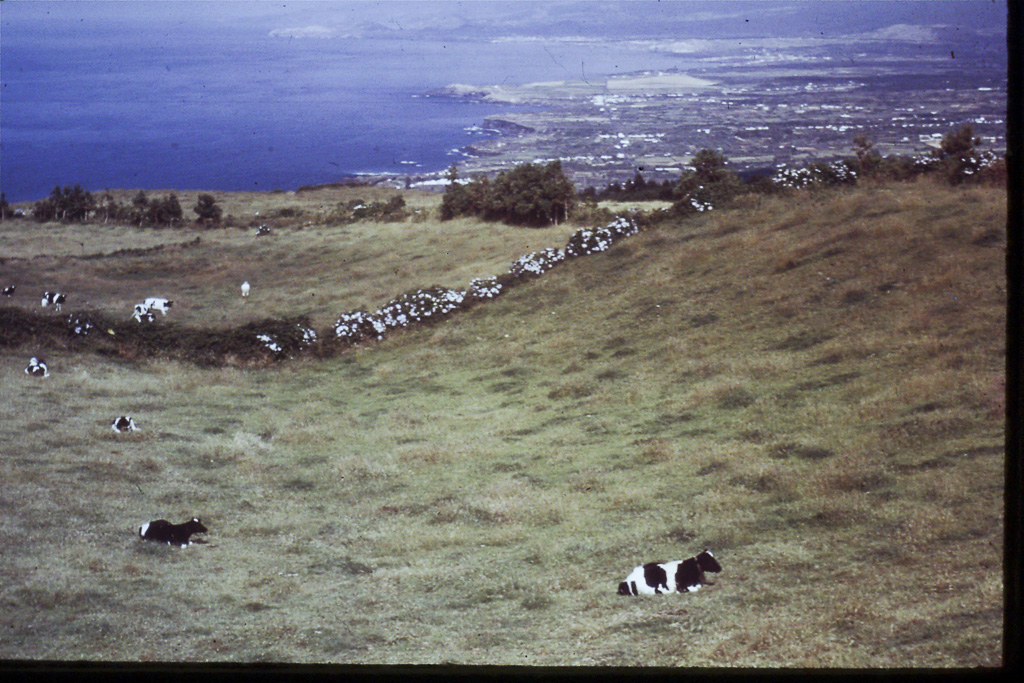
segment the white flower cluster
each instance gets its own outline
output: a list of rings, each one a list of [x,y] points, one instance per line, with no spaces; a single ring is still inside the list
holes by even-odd
[[[71,314],[68,319],[68,323],[71,333],[78,336],[87,336],[95,327],[91,321],[75,314]]]
[[[696,198],[691,196],[690,199],[690,204],[696,211],[701,212],[709,211],[713,210],[713,205],[709,202],[703,202]]]
[[[969,176],[985,168],[992,166],[999,158],[994,152],[988,150],[981,152],[977,152],[969,156],[960,158],[962,174]]]
[[[461,307],[467,293],[442,287],[433,287],[428,289],[404,294],[391,301],[372,315],[364,311],[357,311],[341,315],[334,325],[335,335],[354,343],[370,336],[380,340],[388,330],[407,326],[413,323],[439,318]]]
[[[341,315],[334,325],[335,333],[337,337],[354,342],[369,336],[373,336],[380,340],[387,329],[383,322],[375,318],[365,311],[356,311]]]
[[[834,161],[827,164],[808,167],[794,168],[780,167],[771,178],[773,183],[791,189],[802,189],[815,184],[828,184],[832,185],[853,183],[856,179],[856,172],[843,161]]]
[[[404,327],[413,322],[420,322],[432,316],[439,317],[447,314],[461,306],[466,293],[441,287],[434,287],[429,289],[404,294],[390,302],[376,312],[376,317],[383,322],[386,328]]]
[[[470,281],[467,295],[476,299],[490,299],[498,296],[501,292],[502,286],[495,276],[488,276],[490,277],[476,278]]]
[[[307,327],[301,324],[297,324],[297,327],[302,335],[302,341],[303,345],[308,346],[316,343],[317,339],[316,331],[312,327]]]
[[[257,340],[263,342],[264,346],[276,354],[282,353],[283,349],[271,335],[265,334],[256,335]]]
[[[815,176],[809,168],[788,168],[784,166],[777,170],[771,179],[773,183],[792,189],[801,189],[815,182]]]
[[[529,274],[540,275],[549,270],[559,263],[565,260],[566,255],[561,249],[547,248],[540,251],[519,257],[511,266],[509,273],[518,278]]]
[[[564,250],[566,257],[575,257],[604,251],[611,247],[614,242],[623,237],[638,233],[638,228],[635,223],[623,217],[619,217],[605,227],[592,229],[582,229],[573,234]]]

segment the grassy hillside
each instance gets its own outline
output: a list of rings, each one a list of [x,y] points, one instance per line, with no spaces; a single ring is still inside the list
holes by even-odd
[[[26,377],[27,347],[0,351],[0,506],[0,657],[140,660],[717,666],[992,666],[1000,663],[1002,617],[1003,371],[1005,200],[1000,189],[954,189],[923,183],[747,200],[732,209],[646,230],[603,253],[573,260],[491,302],[429,328],[405,331],[331,359],[303,359],[262,370],[205,369],[177,362],[124,362],[86,353],[49,353],[51,378]],[[202,233],[202,242],[164,261],[175,277],[131,255],[62,260],[28,232],[18,237],[31,261],[6,261],[3,274],[30,278],[33,266],[70,292],[88,292],[90,304],[126,306],[150,294],[178,297],[174,318],[213,326],[250,320],[253,308],[276,315],[307,313],[321,321],[423,284],[464,285],[471,277],[500,273],[514,257],[542,246],[561,246],[572,228],[536,230],[428,222],[278,230],[273,240],[254,241],[249,233]],[[629,599],[614,588],[637,563],[687,558],[708,546],[725,571],[699,594]],[[140,542],[133,532],[144,521],[202,516],[210,543],[182,550]],[[121,243],[184,235],[113,228]],[[114,435],[108,423],[127,411],[143,431]],[[98,234],[84,251],[109,253],[112,235]],[[243,276],[255,284],[244,304],[235,292]]]
[[[467,220],[327,225],[308,225],[340,203],[359,198],[371,201],[386,191],[373,188],[345,187],[294,194],[219,193],[216,198],[229,214],[248,217],[243,227],[212,230],[141,229],[120,225],[42,224],[18,220],[16,229],[0,232],[0,246],[5,256],[2,273],[3,283],[21,283],[13,304],[36,309],[43,290],[69,292],[67,309],[96,309],[129,320],[134,305],[152,295],[175,300],[173,315],[160,323],[222,328],[266,318],[307,316],[317,329],[328,327],[339,314],[359,308],[375,309],[405,290],[433,284],[465,288],[471,278],[500,273],[518,256],[546,246],[561,246],[577,225],[535,231]],[[409,209],[431,210],[439,203],[439,196],[407,193]],[[256,237],[248,222],[279,225],[269,237]],[[253,285],[249,299],[243,299],[238,288],[244,279]],[[292,219],[272,218],[283,209],[293,209],[299,215]],[[183,193],[181,205],[190,207],[195,201]]]

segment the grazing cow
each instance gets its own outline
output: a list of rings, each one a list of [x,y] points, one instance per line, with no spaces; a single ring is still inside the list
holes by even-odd
[[[265,225],[259,225],[256,231],[256,236],[263,236],[271,234],[271,228]]]
[[[131,416],[118,416],[113,422],[111,426],[112,430],[117,433],[128,432],[132,432],[137,430],[134,420]]]
[[[42,358],[32,357],[29,362],[28,366],[25,368],[25,372],[31,376],[42,377],[48,377],[48,370],[46,362]]]
[[[145,300],[143,305],[148,309],[154,309],[161,312],[165,316],[168,310],[172,307],[174,302],[165,298],[150,297]]]
[[[190,539],[191,535],[197,533],[206,533],[207,529],[196,516],[184,523],[175,525],[162,519],[146,523],[139,527],[139,534],[142,539],[166,543],[170,545],[177,545],[185,547],[193,543]]]
[[[61,305],[66,301],[66,294],[61,293],[45,291],[41,301],[41,306],[45,307],[51,304],[54,304],[57,311],[61,311]]]
[[[248,297],[250,290],[250,285],[248,281],[244,281],[241,286],[241,292],[243,297]]]
[[[708,583],[705,572],[717,573],[721,571],[721,567],[710,551],[705,549],[702,553],[686,560],[663,563],[652,562],[635,568],[618,587],[618,595],[659,594],[677,592],[696,592],[703,584]]]
[[[145,304],[136,304],[134,307],[134,311],[132,317],[138,322],[153,322],[155,319],[155,314],[153,314]]]
[[[3,295],[9,297],[13,296],[16,287],[14,284],[9,286],[5,286],[2,291]]]

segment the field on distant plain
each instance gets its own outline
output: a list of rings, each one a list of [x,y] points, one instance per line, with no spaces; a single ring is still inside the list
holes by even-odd
[[[743,197],[730,209],[650,228],[602,253],[572,260],[494,300],[429,327],[398,332],[330,359],[301,358],[264,369],[206,368],[159,358],[132,360],[29,346],[0,348],[0,658],[35,659],[773,667],[985,667],[1001,659],[1005,196],[999,188],[950,188],[923,181],[780,197]],[[132,227],[2,224],[2,279],[20,283],[11,305],[38,308],[37,289],[68,291],[64,317],[79,305],[129,314],[133,303],[157,294],[177,300],[170,314],[154,324],[221,327],[266,317],[307,314],[322,333],[339,313],[382,304],[403,291],[433,284],[464,287],[472,277],[500,274],[521,253],[562,244],[577,225],[534,230],[461,220],[443,224],[430,219],[392,224],[279,226],[271,236],[255,239],[251,231],[140,230]],[[708,546],[724,571],[698,594],[635,598],[615,595],[616,584],[638,563],[687,558]],[[204,518],[209,543],[181,549],[141,542],[135,531],[144,520]],[[237,215],[286,207],[294,195],[225,195]],[[22,368],[38,352],[50,362],[50,378],[29,378]],[[123,413],[133,414],[141,432],[117,436],[108,424]],[[187,242],[199,235],[200,244],[137,255],[120,249]],[[323,190],[325,202],[343,201],[351,190]],[[255,286],[245,302],[236,291],[243,277]],[[428,210],[436,197],[405,195]]]

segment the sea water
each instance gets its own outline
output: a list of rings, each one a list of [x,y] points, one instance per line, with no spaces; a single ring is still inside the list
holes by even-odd
[[[3,83],[0,128],[0,185],[9,201],[37,200],[56,186],[79,184],[93,192],[108,188],[239,190],[292,190],[300,186],[337,181],[358,173],[414,174],[441,171],[462,158],[460,149],[478,139],[486,116],[518,109],[514,106],[422,95],[432,89],[455,83],[481,85],[593,79],[649,68],[671,68],[678,60],[643,48],[620,45],[613,49],[555,41],[351,39],[291,40],[248,35],[188,33],[141,40],[112,37],[102,40],[65,34],[37,44],[8,34],[3,35],[0,70]]]
[[[1005,35],[1005,10],[999,3],[811,2],[722,3],[718,2],[533,3],[459,2],[139,2],[0,2],[0,188],[11,202],[41,199],[56,186],[80,184],[95,193],[106,188],[144,189],[275,190],[338,181],[359,173],[415,174],[442,171],[463,157],[458,150],[475,141],[486,116],[516,110],[513,106],[421,95],[448,84],[511,85],[548,81],[599,83],[611,75],[674,69],[700,76],[710,49],[753,50],[754,64],[792,57],[797,44],[812,50],[803,67],[821,67],[825,74],[871,46],[894,46],[917,59],[952,64],[969,79],[980,73],[1005,73],[1005,59],[998,56],[990,65],[971,53]],[[835,62],[813,60],[818,40],[831,41]],[[988,77],[973,86],[995,87]]]

